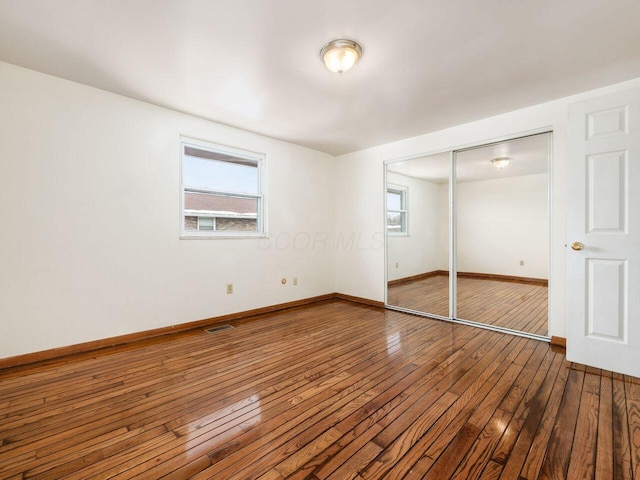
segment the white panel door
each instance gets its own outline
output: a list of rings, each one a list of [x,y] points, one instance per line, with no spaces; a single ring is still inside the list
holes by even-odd
[[[634,89],[570,105],[569,111],[568,216],[567,274],[568,318],[567,358],[575,362],[640,377],[640,89]]]

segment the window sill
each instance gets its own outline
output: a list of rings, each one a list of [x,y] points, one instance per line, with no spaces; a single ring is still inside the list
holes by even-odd
[[[222,234],[218,235],[204,234],[200,234],[182,233],[179,238],[182,240],[203,240],[234,239],[262,239],[269,238],[268,234],[264,233],[248,234],[245,233],[241,234]]]

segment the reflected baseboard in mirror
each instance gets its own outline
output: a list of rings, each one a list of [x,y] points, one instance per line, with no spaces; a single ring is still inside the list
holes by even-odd
[[[462,295],[458,310],[458,319],[472,319],[476,322],[544,336],[548,335],[548,291],[547,280],[541,279],[462,272],[458,274],[458,284]],[[388,304],[412,310],[428,312],[445,317],[449,315],[448,271],[434,271],[388,282]]]
[[[457,272],[457,278],[473,278],[506,282],[522,283],[536,285],[548,286],[548,280],[546,279],[526,277],[515,276],[495,274],[468,272]]]
[[[441,270],[434,271],[415,275],[414,275],[389,281],[388,286],[396,285],[398,284],[411,282],[421,280],[439,275],[447,275],[448,277],[448,272]]]
[[[467,272],[458,272],[457,274],[458,278],[475,278],[492,280],[539,285],[548,286],[548,280],[546,279],[513,276],[494,274]],[[444,270],[437,270],[434,271],[392,280],[387,283],[388,286],[411,282],[428,278],[438,275],[444,275],[448,276],[448,272]]]

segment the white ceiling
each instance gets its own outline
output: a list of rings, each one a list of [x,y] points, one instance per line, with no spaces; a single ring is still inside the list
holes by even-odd
[[[549,161],[548,152],[549,134],[541,134],[456,152],[456,182],[462,182],[475,181],[547,173]],[[449,178],[450,152],[443,153],[390,163],[387,167],[389,171],[439,184],[447,183]],[[492,158],[509,157],[510,161],[509,165],[500,170],[491,163]]]
[[[0,0],[0,60],[327,152],[339,154],[417,135],[640,76],[640,0],[537,0],[533,1],[475,0],[445,1],[433,0]],[[326,71],[318,56],[323,43],[339,37],[355,38],[365,48],[363,57],[353,70],[340,76]]]

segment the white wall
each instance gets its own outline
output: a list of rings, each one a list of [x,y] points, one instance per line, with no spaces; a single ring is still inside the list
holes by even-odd
[[[340,156],[336,164],[336,197],[341,199],[344,207],[336,214],[336,230],[338,234],[356,229],[364,239],[379,238],[384,231],[383,212],[384,203],[383,166],[384,161],[440,152],[475,144],[511,137],[543,128],[553,129],[552,198],[550,290],[550,335],[566,337],[565,269],[566,186],[568,181],[566,172],[567,110],[569,103],[640,85],[640,78],[631,81],[588,92],[419,136]],[[385,284],[384,250],[372,241],[356,253],[342,248],[336,251],[336,290],[348,294],[379,300],[384,300]]]
[[[458,183],[456,187],[457,261],[457,270],[461,272],[484,273],[544,279],[548,279],[548,174],[539,174],[488,180]],[[520,265],[520,260],[524,261],[524,266]]]
[[[407,187],[407,197],[408,235],[388,235],[388,280],[394,280],[437,270],[438,266],[438,256],[439,224],[438,219],[440,207],[439,202],[439,189],[437,184],[391,172],[387,172],[387,183]]]
[[[218,124],[0,62],[0,215],[4,228],[0,240],[0,358],[206,318],[334,292],[334,250],[330,242],[334,227],[334,158],[329,155]],[[179,138],[180,134],[267,154],[269,239],[179,240]],[[226,295],[225,284],[233,282],[235,293]],[[280,284],[281,276],[290,279],[285,287]],[[291,277],[297,276],[300,284],[292,286]]]

